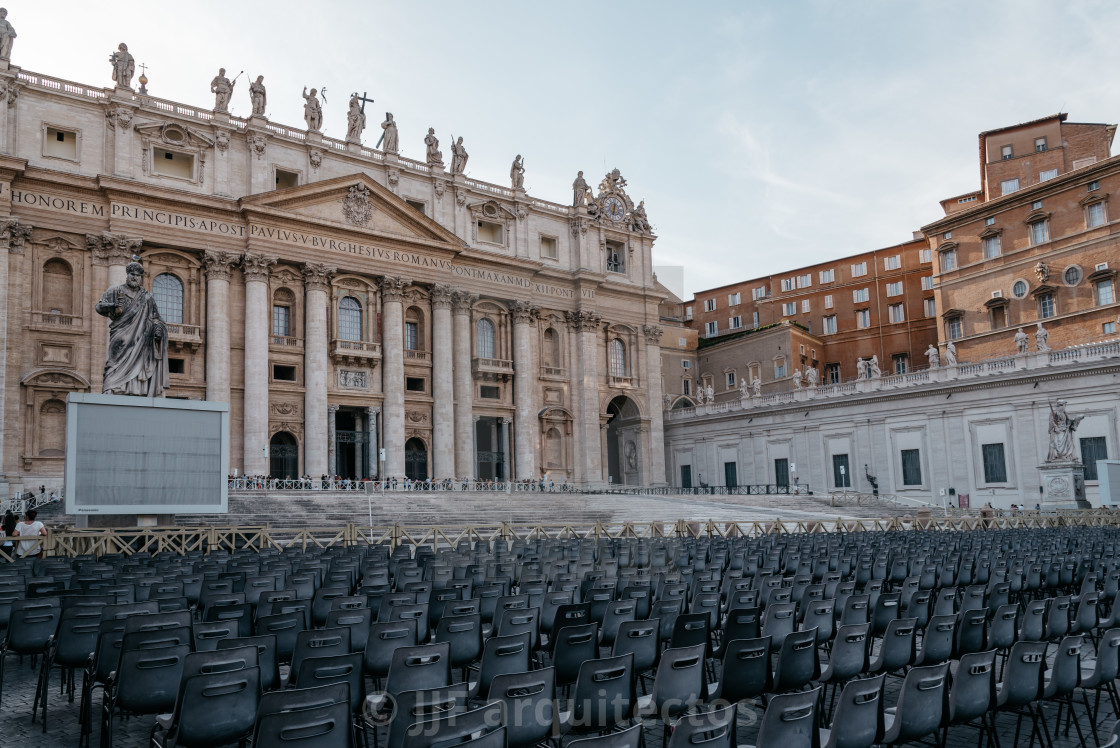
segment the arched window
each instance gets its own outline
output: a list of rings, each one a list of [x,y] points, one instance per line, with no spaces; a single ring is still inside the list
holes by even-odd
[[[294,295],[289,289],[281,288],[274,292],[272,321],[273,337],[290,337],[292,328],[292,310],[294,306]]]
[[[153,295],[162,320],[167,323],[176,324],[183,324],[183,283],[174,275],[165,273],[156,276],[153,282]]]
[[[476,338],[477,342],[477,357],[482,358],[494,358],[495,344],[495,332],[493,323],[489,319],[483,318],[478,321]]]
[[[65,455],[66,414],[64,402],[56,399],[51,399],[44,402],[40,408],[38,428],[39,432],[38,456],[47,457],[60,457]]]
[[[63,260],[55,258],[47,261],[43,267],[43,299],[42,310],[55,314],[70,314],[72,309],[73,289],[73,279],[70,265]]]
[[[563,444],[561,435],[559,430],[555,428],[549,428],[546,434],[544,453],[547,467],[558,468],[563,466]]]
[[[543,366],[551,368],[557,368],[561,367],[560,360],[559,336],[554,328],[549,328],[544,331],[542,348]]]
[[[338,337],[342,340],[358,341],[362,340],[362,307],[359,300],[351,296],[347,296],[340,299],[339,310],[339,318]]]
[[[625,344],[619,339],[615,338],[610,341],[609,348],[609,372],[610,376],[619,377],[623,377],[627,376],[626,352]]]

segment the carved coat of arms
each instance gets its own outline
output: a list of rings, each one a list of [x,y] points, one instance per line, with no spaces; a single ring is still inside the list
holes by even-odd
[[[347,196],[343,201],[343,214],[347,221],[355,225],[364,226],[372,216],[373,208],[370,199],[370,190],[364,185],[358,184],[349,188]]]

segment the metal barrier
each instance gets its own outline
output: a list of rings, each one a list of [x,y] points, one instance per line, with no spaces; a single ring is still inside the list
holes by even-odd
[[[462,541],[491,543],[541,539],[682,538],[755,537],[770,535],[877,532],[920,530],[947,532],[982,530],[1120,526],[1120,508],[1020,513],[990,512],[943,517],[897,517],[873,519],[844,518],[792,521],[723,522],[718,520],[604,524],[582,525],[516,525],[509,523],[481,526],[365,526],[352,523],[343,527],[295,529],[260,527],[177,527],[78,529],[53,532],[40,539],[47,557],[99,556],[109,554],[210,552],[216,550],[310,548],[325,548],[363,544],[386,545],[393,549],[402,546],[454,547]],[[11,554],[0,549],[0,559],[11,560]]]

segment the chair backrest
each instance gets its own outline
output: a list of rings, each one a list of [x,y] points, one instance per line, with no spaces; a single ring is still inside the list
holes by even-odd
[[[463,744],[469,736],[481,734],[485,735],[499,728],[501,724],[503,705],[498,702],[492,702],[476,709],[457,714],[415,723],[404,732],[401,748],[430,748],[437,745]]]
[[[588,732],[608,729],[625,721],[631,716],[636,699],[632,654],[615,657],[585,660],[580,666],[573,697],[572,731]]]
[[[786,636],[778,655],[775,670],[775,690],[781,692],[800,688],[807,685],[819,675],[819,661],[817,655],[817,629],[792,632]]]
[[[1046,632],[1045,622],[1047,610],[1052,600],[1048,599],[1032,600],[1027,603],[1021,622],[1020,632],[1018,639],[1026,641],[1039,641],[1045,638]]]
[[[816,728],[817,708],[820,692],[820,686],[810,691],[776,695],[770,701],[762,718],[756,742],[757,746],[784,746],[788,748],[801,748],[805,745],[814,748],[819,747],[819,734]]]
[[[349,684],[350,708],[353,713],[361,707],[365,699],[362,653],[347,653],[336,655],[306,658],[301,664],[298,673],[293,670],[295,688],[307,688],[338,683],[345,683]],[[294,682],[291,676],[288,682]]]
[[[531,635],[527,632],[508,636],[493,636],[486,640],[482,654],[479,668],[477,698],[486,699],[489,693],[490,685],[494,677],[501,674],[525,672],[530,669],[531,651]]]
[[[885,632],[887,624],[891,621],[900,617],[900,607],[901,593],[882,593],[876,598],[871,618],[873,636],[879,636]]]
[[[1006,604],[1000,606],[995,610],[988,631],[987,648],[1003,650],[1008,649],[1015,642],[1018,632],[1018,626],[1019,608],[1018,604]]]
[[[509,748],[522,748],[535,745],[549,737],[555,717],[555,705],[553,701],[555,685],[555,672],[553,667],[529,672],[499,674],[494,677],[489,689],[489,698],[501,702],[504,707],[502,723],[508,727],[507,740]]]
[[[387,673],[386,692],[392,695],[407,690],[424,690],[450,685],[450,643],[444,643],[394,648],[390,666]]]
[[[1037,700],[1042,693],[1042,689],[1047,643],[1038,641],[1017,641],[1011,648],[1004,668],[1001,688],[997,696],[997,705],[1001,708],[1016,709]]]
[[[238,621],[220,621],[200,622],[196,621],[191,625],[193,648],[197,651],[216,650],[218,640],[226,638],[237,638],[240,633],[240,625]]]
[[[257,662],[261,672],[260,680],[262,690],[269,691],[279,687],[280,683],[279,662],[277,654],[276,638],[270,635],[226,639],[218,640],[217,652],[248,646],[256,647],[257,653]]]
[[[263,694],[260,701],[258,716],[262,718],[269,715],[285,712],[319,708],[340,703],[345,705],[348,709],[350,700],[348,683],[339,682],[316,687],[300,689],[293,688],[277,690]]]
[[[659,619],[627,621],[620,624],[611,652],[612,657],[632,653],[634,657],[634,669],[636,674],[640,674],[650,670],[656,665],[660,651],[659,631],[660,625]]]
[[[857,623],[870,622],[870,596],[865,594],[851,594],[844,602],[839,621],[839,625],[847,625],[853,623]],[[839,604],[839,596],[837,600]]]
[[[417,631],[417,620],[389,622],[375,622],[370,624],[364,655],[364,668],[367,675],[378,678],[384,677],[388,674],[395,650],[401,647],[416,647],[418,642]]]
[[[255,726],[261,691],[261,674],[258,666],[233,671],[207,673],[184,678],[174,720],[176,725],[176,745],[199,746],[222,745],[249,737]]]
[[[832,720],[831,732],[828,744],[829,748],[847,748],[851,746],[872,746],[883,733],[884,716],[883,699],[883,686],[886,674],[882,674],[870,678],[850,681],[846,683],[838,701]]]
[[[724,650],[722,675],[712,699],[720,699],[734,703],[766,694],[773,690],[773,675],[770,656],[771,646],[770,636],[751,639],[739,639],[728,643]]]
[[[948,669],[948,662],[936,665],[915,667],[907,672],[899,694],[894,721],[884,737],[884,742],[895,744],[918,740],[938,730],[943,718]]]
[[[1082,635],[1071,635],[1062,639],[1055,653],[1051,677],[1044,690],[1044,698],[1051,699],[1070,694],[1079,685],[1081,672]]]
[[[675,725],[667,748],[693,748],[697,746],[704,748],[733,748],[735,743],[736,704],[731,704],[724,707],[685,716]]]
[[[552,661],[556,671],[556,681],[558,685],[568,685],[575,682],[580,670],[581,664],[585,661],[595,659],[598,652],[598,624],[588,623],[582,625],[568,626],[558,629],[553,637]]]
[[[932,615],[923,634],[919,658],[919,662],[924,665],[938,664],[952,658],[954,645],[956,638],[957,615]]]
[[[959,614],[955,636],[954,657],[969,653],[982,651],[985,646],[985,635],[987,624],[988,609],[980,607],[964,608]]]
[[[705,681],[704,672],[705,644],[697,644],[692,646],[679,648],[671,648],[662,652],[651,694],[653,703],[662,719],[667,721],[675,718],[699,702],[704,696]]]
[[[1053,640],[1063,637],[1070,630],[1070,610],[1072,606],[1070,595],[1062,595],[1054,598],[1047,612],[1046,619],[1046,633],[1045,638]]]
[[[13,601],[7,631],[7,650],[20,654],[31,654],[45,652],[49,641],[57,632],[62,614],[60,600],[55,598],[19,599]]]
[[[1097,655],[1094,667],[1093,676],[1097,684],[1106,684],[1116,679],[1120,674],[1120,628],[1112,628],[1102,634],[1095,648]]]
[[[117,682],[115,694],[115,703],[121,710],[137,714],[151,714],[170,713],[174,711],[185,659],[190,652],[190,645],[184,644],[175,646],[146,649],[122,650],[117,672]]]
[[[365,648],[372,619],[372,611],[367,608],[355,609],[351,608],[329,610],[325,625],[325,629],[342,628],[350,629],[350,641],[351,651],[362,652]]]
[[[690,613],[678,615],[675,622],[670,644],[671,648],[689,647],[698,644],[703,644],[707,646],[710,640],[710,615],[706,612],[700,613]]]
[[[995,705],[996,685],[995,661],[996,649],[984,652],[966,653],[960,657],[958,666],[954,674],[948,696],[948,720],[954,724],[967,723],[979,718]]]
[[[872,666],[873,672],[894,672],[912,664],[915,656],[915,641],[916,621],[912,618],[892,620],[886,629],[879,652],[874,659]]]
[[[339,702],[324,706],[295,711],[287,711],[263,716],[258,721],[253,744],[264,746],[281,745],[287,748],[353,748],[354,740],[349,703]]]
[[[444,616],[438,624],[432,640],[435,643],[446,642],[450,644],[451,668],[463,668],[475,661],[482,653],[483,636],[481,615],[477,613],[471,615],[453,616]]]
[[[802,627],[804,629],[817,628],[817,644],[824,644],[833,638],[835,614],[834,600],[822,600],[806,601]],[[893,610],[897,618],[897,603],[889,610]]]
[[[290,662],[295,650],[298,634],[306,629],[305,619],[303,613],[299,611],[267,615],[258,618],[255,625],[255,634],[259,636],[270,635],[276,637],[278,658],[280,662]]]
[[[837,630],[832,646],[827,672],[829,681],[840,682],[853,678],[866,670],[869,662],[870,623],[843,625]]]
[[[757,607],[737,607],[729,610],[724,620],[721,633],[720,657],[728,642],[739,639],[749,639],[758,638],[761,634],[761,610]]]
[[[468,687],[465,683],[431,689],[400,692],[395,696],[391,721],[389,722],[388,746],[401,746],[405,733],[412,725],[445,716],[460,714],[466,710],[468,694]]]

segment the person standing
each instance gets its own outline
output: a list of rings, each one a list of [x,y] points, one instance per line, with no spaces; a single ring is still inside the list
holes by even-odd
[[[32,539],[19,541],[18,553],[21,558],[28,557],[42,558],[43,554],[42,545],[38,538],[47,535],[45,525],[36,519],[38,513],[33,509],[29,509],[26,513],[23,520],[16,526],[14,534],[22,538],[30,538]]]

